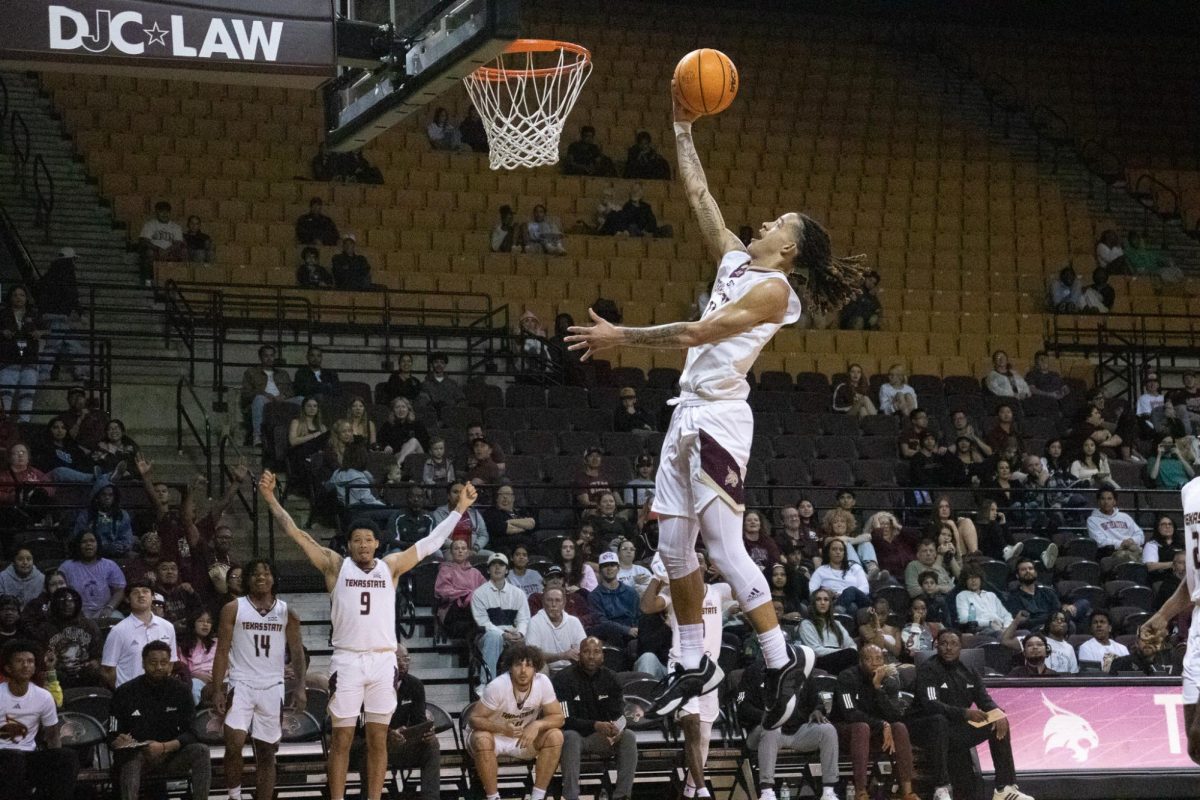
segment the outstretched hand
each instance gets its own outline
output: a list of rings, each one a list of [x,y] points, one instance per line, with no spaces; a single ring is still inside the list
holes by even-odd
[[[269,470],[263,470],[258,483],[259,493],[270,501],[275,498],[276,480],[275,475]]]
[[[569,335],[564,338],[569,350],[585,350],[580,361],[587,361],[595,354],[611,348],[620,343],[620,334],[616,327],[598,315],[593,309],[589,308],[588,313],[594,324],[590,326],[569,326],[568,331]]]
[[[676,81],[672,78],[671,87],[673,121],[691,123],[698,119],[701,115],[691,111],[683,104],[680,92]]]
[[[478,494],[476,489],[473,483],[467,482],[463,486],[455,509],[461,514],[465,513],[477,500]]]

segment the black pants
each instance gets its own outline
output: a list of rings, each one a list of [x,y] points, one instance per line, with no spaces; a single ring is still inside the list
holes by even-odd
[[[1000,788],[1017,782],[1011,746],[1011,733],[1003,739],[996,738],[994,724],[979,728],[972,726],[965,722],[953,721],[948,725],[948,756],[952,764],[959,765],[963,759],[969,763],[969,750],[984,742],[988,742],[994,767],[996,788]]]
[[[927,767],[935,787],[948,785],[950,781],[947,758],[948,746],[948,723],[944,716],[932,716],[905,718],[904,723],[908,728],[910,741],[915,750],[914,759],[919,755],[921,760]]]
[[[27,800],[33,788],[37,789],[39,798],[46,800],[70,800],[73,794],[79,769],[76,753],[70,749],[61,748],[33,751],[23,751],[12,749],[0,749],[0,775],[4,776],[0,783],[0,800]]]

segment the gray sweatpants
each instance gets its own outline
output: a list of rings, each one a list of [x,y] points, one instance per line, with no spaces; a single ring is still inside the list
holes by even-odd
[[[614,746],[610,745],[605,737],[596,732],[585,737],[572,730],[563,730],[563,742],[559,765],[562,775],[562,797],[566,800],[579,800],[580,761],[583,754],[605,757],[616,753],[617,782],[613,794],[613,798],[627,798],[631,796],[638,758],[636,737],[631,730],[623,730]]]
[[[212,761],[208,745],[194,742],[173,753],[164,760],[149,762],[141,751],[122,764],[119,769],[120,800],[138,800],[143,774],[170,778],[191,777],[191,797],[201,800],[208,797],[211,780]]]
[[[759,764],[760,785],[773,785],[778,754],[784,748],[801,752],[819,751],[823,785],[837,784],[839,752],[836,728],[830,723],[804,723],[794,734],[786,735],[779,729],[764,731],[761,726],[752,731],[747,740],[747,746],[757,749]]]

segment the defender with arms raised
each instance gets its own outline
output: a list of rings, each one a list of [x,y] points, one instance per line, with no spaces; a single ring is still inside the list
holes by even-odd
[[[374,556],[379,544],[378,532],[370,521],[352,521],[348,536],[348,558],[320,545],[310,534],[300,529],[275,496],[276,478],[270,471],[263,471],[258,488],[279,525],[323,574],[330,594],[333,654],[330,663],[330,700],[327,708],[333,724],[327,767],[330,800],[344,800],[345,784],[353,733],[360,710],[365,710],[367,749],[366,800],[380,800],[387,767],[387,730],[397,702],[394,688],[396,639],[395,624],[395,592],[399,577],[439,550],[478,495],[470,483],[460,492],[456,508],[425,537],[403,551],[378,559]]]
[[[798,320],[802,306],[788,279],[797,272],[805,274],[810,302],[822,310],[838,307],[861,291],[863,271],[858,259],[832,258],[828,234],[812,219],[792,211],[761,225],[757,236],[746,246],[728,229],[710,192],[690,132],[695,115],[685,110],[672,88],[679,171],[709,251],[721,260],[709,303],[699,320],[649,327],[619,327],[591,314],[593,325],[572,327],[566,340],[586,358],[619,346],[688,350],[677,407],[664,441],[652,508],[660,517],[659,551],[670,579],[671,593],[680,627],[680,662],[663,682],[650,713],[669,713],[694,696],[713,690],[721,680],[721,671],[704,653],[701,610],[704,588],[694,551],[701,530],[711,559],[734,589],[736,597],[757,632],[766,662],[764,727],[779,728],[793,712],[798,680],[812,669],[813,653],[788,648],[771,604],[769,586],[742,545],[743,483],[754,430],[745,376],[761,350],[781,326]]]

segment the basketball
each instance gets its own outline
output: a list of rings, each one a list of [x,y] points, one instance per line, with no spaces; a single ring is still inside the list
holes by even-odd
[[[690,111],[697,114],[715,114],[724,111],[736,96],[738,88],[738,71],[730,58],[720,51],[709,48],[701,48],[684,55],[675,68],[674,77],[683,105]]]

